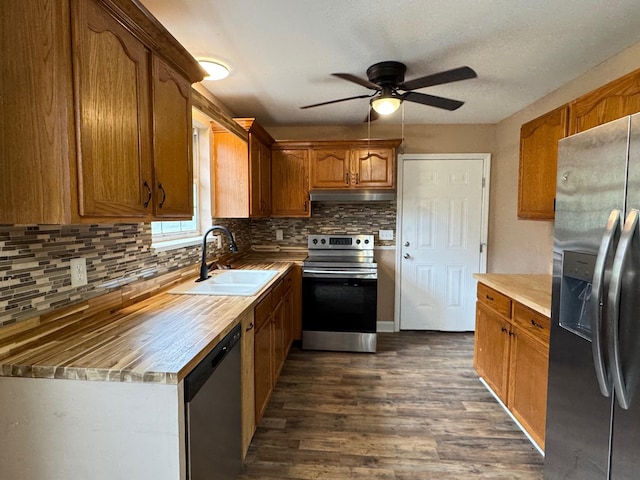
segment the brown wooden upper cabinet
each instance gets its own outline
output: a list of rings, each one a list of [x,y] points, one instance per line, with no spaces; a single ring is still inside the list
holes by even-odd
[[[7,76],[0,85],[0,97],[5,99],[0,127],[5,139],[0,187],[0,223],[27,223],[52,224],[130,221],[145,221],[157,218],[186,218],[192,215],[191,123],[190,84],[203,78],[204,73],[196,62],[151,15],[129,0],[42,0],[35,9],[31,2],[1,2],[0,7],[4,37],[13,41],[3,43],[2,70]]]
[[[381,141],[377,140],[372,142],[360,141],[332,142],[314,144],[310,152],[310,189],[345,189],[356,188],[395,189],[395,171],[396,159],[395,150],[400,141]]]
[[[557,169],[557,159],[558,141],[566,136],[581,132],[624,116],[640,112],[640,70],[636,70],[572,101],[568,104],[545,114],[522,125],[520,140],[520,153],[518,219],[553,220],[555,215],[554,205]]]
[[[520,141],[519,191],[518,204],[518,217],[525,219],[554,219],[554,203],[556,187],[556,180],[558,141],[567,135],[568,127],[568,106],[565,105],[521,126]]]
[[[585,95],[573,101],[570,106],[569,125],[569,134],[575,134],[631,114],[640,112],[640,70],[636,70]]]
[[[311,213],[309,198],[309,151],[305,149],[278,148],[274,147],[272,154],[272,200],[271,217],[310,217]]]
[[[213,140],[212,151],[213,167],[211,171],[214,195],[213,204],[213,216],[220,218],[259,218],[271,216],[271,146],[275,140],[252,118],[235,119],[248,133],[247,140],[218,126],[213,126]]]

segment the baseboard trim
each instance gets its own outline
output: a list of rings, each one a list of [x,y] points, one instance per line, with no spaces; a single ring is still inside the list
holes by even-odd
[[[378,332],[390,333],[395,332],[394,326],[394,322],[392,321],[378,321],[376,327]]]

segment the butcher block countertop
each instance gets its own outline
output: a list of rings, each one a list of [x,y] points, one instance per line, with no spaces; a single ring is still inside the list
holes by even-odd
[[[179,383],[257,303],[270,286],[276,283],[294,264],[287,260],[260,261],[243,259],[233,263],[234,268],[263,269],[275,269],[281,272],[254,296],[179,295],[163,292],[152,295],[131,294],[128,302],[123,302],[121,292],[108,293],[101,298],[99,307],[87,308],[86,303],[57,316],[54,320],[42,319],[33,328],[0,338],[0,375],[2,376],[175,384]],[[158,288],[161,292],[183,281],[193,282],[197,276],[195,267],[192,272]],[[116,307],[108,309],[112,302]],[[111,299],[117,293],[117,300]]]
[[[550,317],[551,311],[552,275],[538,274],[475,274],[472,276],[482,283],[498,291],[503,294],[545,316]]]

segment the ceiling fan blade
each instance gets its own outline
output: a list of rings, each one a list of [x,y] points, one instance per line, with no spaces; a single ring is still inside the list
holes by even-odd
[[[408,92],[402,95],[403,99],[408,101],[426,105],[451,111],[455,110],[462,106],[464,102],[447,98],[436,96],[415,92]]]
[[[366,118],[365,117],[364,123],[368,123],[370,121],[374,121],[378,119],[379,117],[379,115],[377,111],[375,111],[371,106],[369,109],[369,113]]]
[[[345,73],[332,73],[332,75],[345,80],[352,82],[370,89],[376,90],[380,90],[381,87],[374,83],[356,76],[351,74]]]
[[[478,77],[477,76],[476,72],[468,66],[465,66],[434,74],[421,77],[399,84],[398,88],[402,90],[413,90],[431,86],[454,82]]]
[[[373,95],[366,94],[362,94],[364,95],[355,96],[329,101],[313,104],[300,107],[302,109],[306,109],[325,105],[332,104],[340,102],[363,98],[368,98],[372,96]]]

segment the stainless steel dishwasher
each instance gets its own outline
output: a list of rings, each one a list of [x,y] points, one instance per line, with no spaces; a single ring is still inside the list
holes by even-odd
[[[191,480],[234,480],[242,468],[241,441],[241,368],[240,343],[241,328],[239,324],[201,361],[184,380],[184,391],[186,410],[186,426],[187,478]]]

